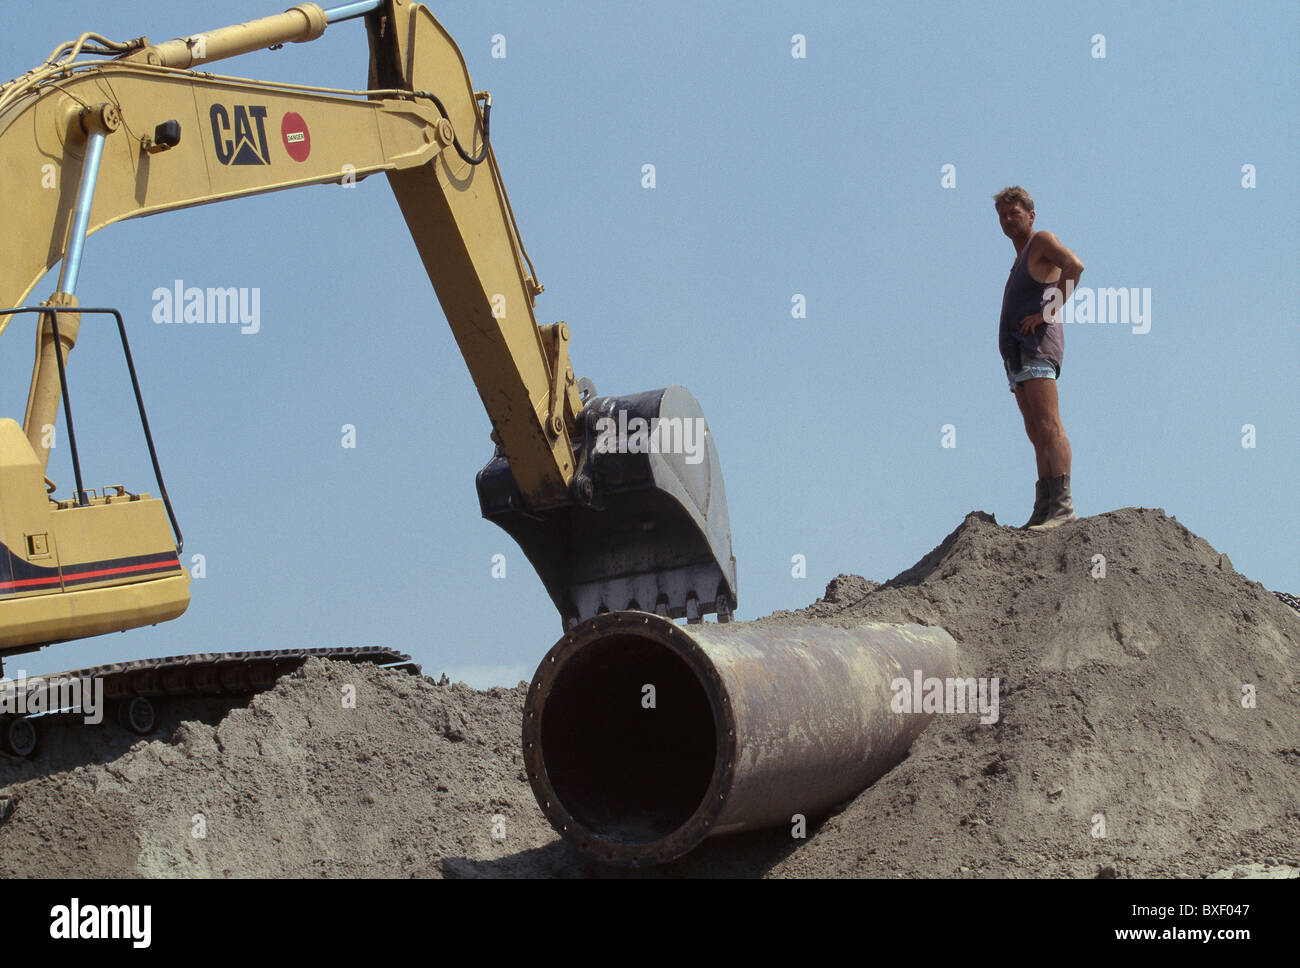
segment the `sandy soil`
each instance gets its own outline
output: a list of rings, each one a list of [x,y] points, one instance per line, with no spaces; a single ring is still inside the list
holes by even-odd
[[[1018,533],[975,511],[915,566],[884,584],[841,574],[809,608],[767,616],[762,623],[851,625],[866,619],[941,625],[962,647],[962,674],[1000,678],[1000,720],[983,726],[975,716],[938,716],[904,762],[863,793],[812,824],[807,840],[792,841],[787,828],[713,839],[688,856],[648,876],[965,877],[1296,876],[1300,860],[1300,614],[1233,569],[1229,559],[1159,509],[1126,508],[1041,534]],[[482,691],[397,672],[314,659],[244,706],[208,700],[173,704],[153,736],[142,740],[113,725],[89,729],[72,722],[43,722],[42,746],[28,763],[0,762],[0,794],[10,797],[11,816],[0,822],[0,876],[408,877],[597,876],[612,873],[586,864],[552,831],[534,802],[518,749],[525,685]],[[1246,685],[1254,686],[1254,709],[1241,704]]]

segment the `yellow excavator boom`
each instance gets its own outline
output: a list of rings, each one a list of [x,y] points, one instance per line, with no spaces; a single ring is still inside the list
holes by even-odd
[[[125,491],[103,496],[83,489],[73,438],[67,365],[83,315],[76,290],[85,237],[124,219],[306,185],[355,182],[385,172],[490,419],[496,452],[477,480],[483,514],[513,535],[533,563],[568,626],[603,611],[638,608],[693,620],[714,611],[725,621],[736,606],[736,580],[722,476],[711,435],[696,400],[680,386],[623,397],[600,397],[573,373],[567,323],[539,323],[534,308],[542,288],[524,250],[490,141],[491,96],[475,90],[457,45],[425,7],[409,0],[363,0],[329,10],[304,2],[279,15],[153,45],[144,37],[118,43],[90,33],[57,48],[43,64],[0,88],[0,202],[5,208],[6,256],[0,266],[1,334],[26,311],[39,313],[36,355],[24,424],[0,419],[0,654],[175,618],[188,604],[188,578],[178,559],[181,540],[155,457],[160,498]],[[371,54],[368,86],[350,91],[211,74],[208,64],[253,50],[314,40],[336,22],[364,17]],[[62,404],[78,480],[71,500],[54,501],[43,486],[50,436]],[[58,288],[38,310],[23,304],[42,275],[62,263]],[[147,435],[147,419],[120,317],[122,342]]]

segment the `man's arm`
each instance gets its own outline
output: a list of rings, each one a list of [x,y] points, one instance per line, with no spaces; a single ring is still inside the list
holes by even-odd
[[[1032,255],[1031,269],[1035,264],[1041,267],[1045,265],[1059,269],[1060,274],[1041,313],[1027,316],[1021,321],[1020,332],[1026,335],[1045,322],[1050,322],[1059,308],[1072,297],[1085,267],[1081,260],[1072,251],[1065,247],[1053,233],[1043,230],[1034,239],[1035,251]]]

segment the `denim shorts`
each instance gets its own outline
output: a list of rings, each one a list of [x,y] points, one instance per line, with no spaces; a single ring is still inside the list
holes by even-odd
[[[1054,361],[1040,358],[1029,359],[1022,368],[1013,372],[1011,368],[1011,362],[1004,358],[1004,369],[1009,382],[1009,390],[1014,393],[1016,384],[1026,380],[1040,378],[1059,379],[1059,367]]]

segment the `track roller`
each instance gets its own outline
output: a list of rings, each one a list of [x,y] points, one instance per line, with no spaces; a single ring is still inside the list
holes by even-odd
[[[126,729],[139,735],[147,735],[153,731],[157,723],[157,714],[155,706],[149,698],[142,696],[136,696],[121,700],[117,707],[117,716],[119,724]]]
[[[26,717],[19,716],[0,718],[0,732],[2,736],[5,749],[13,755],[22,758],[26,758],[32,755],[37,745],[37,735],[34,723]]]

